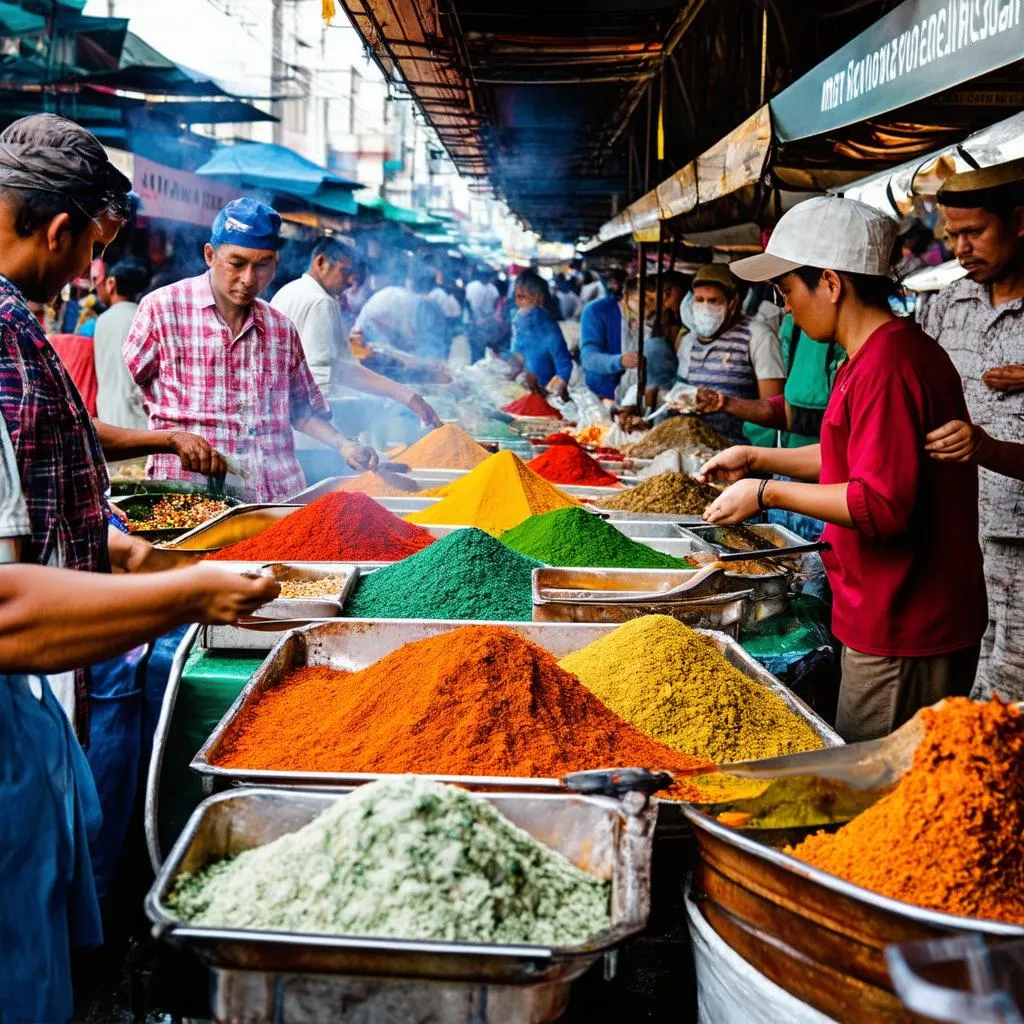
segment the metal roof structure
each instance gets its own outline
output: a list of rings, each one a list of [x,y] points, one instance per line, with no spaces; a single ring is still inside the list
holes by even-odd
[[[340,0],[342,6],[389,82],[414,99],[462,174],[486,182],[531,228],[549,238],[572,240],[594,233],[601,224],[671,171],[700,154],[769,97],[895,5],[895,0],[569,0],[556,5],[528,0]]]

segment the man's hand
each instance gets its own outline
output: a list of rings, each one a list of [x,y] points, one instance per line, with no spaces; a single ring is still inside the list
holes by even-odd
[[[144,573],[161,572],[194,564],[196,560],[196,555],[156,547],[143,538],[126,534],[112,527],[108,530],[108,550],[112,571],[116,573]]]
[[[638,351],[630,351],[621,354],[621,364],[623,369],[635,369],[639,367],[641,359]]]
[[[741,523],[759,514],[760,510],[757,497],[759,489],[763,481],[756,479],[742,479],[728,487],[720,496],[705,509],[703,517],[706,522],[717,525],[724,525]]]
[[[933,460],[951,462],[970,462],[975,460],[988,437],[987,433],[977,425],[958,420],[953,420],[927,434],[925,449]]]
[[[244,575],[213,563],[205,563],[183,571],[181,577],[187,598],[191,602],[196,620],[204,624],[230,624],[241,618],[252,614],[263,605],[275,599],[280,594],[280,587],[276,581],[268,577]]]
[[[184,431],[172,431],[168,439],[171,450],[179,457],[182,469],[188,472],[196,473],[211,477],[224,477],[228,471],[227,463],[223,456],[204,439],[196,434]]]
[[[731,447],[713,457],[701,467],[697,477],[704,482],[720,482],[733,483],[747,476],[753,467],[754,448],[740,445]]]
[[[346,440],[343,440],[338,450],[351,468],[361,472],[374,470],[377,466],[379,461],[378,453],[371,447]]]
[[[1012,364],[987,370],[982,376],[983,383],[992,390],[1009,394],[1024,391],[1024,365],[1018,364]]]
[[[650,429],[650,425],[648,421],[641,416],[636,415],[634,411],[622,410],[617,414],[616,419],[618,425],[626,434]]]
[[[443,425],[441,420],[434,409],[420,395],[413,393],[406,404],[409,409],[420,418],[425,425],[431,428],[436,428]]]
[[[724,411],[727,403],[727,396],[713,389],[701,386],[697,388],[696,405],[696,412],[703,414],[712,414]]]

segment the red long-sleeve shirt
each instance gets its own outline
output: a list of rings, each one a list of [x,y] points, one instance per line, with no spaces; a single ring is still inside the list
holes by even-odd
[[[847,501],[854,527],[827,526],[823,537],[833,545],[824,557],[834,595],[833,630],[839,641],[860,652],[885,656],[927,656],[963,650],[979,641],[987,624],[987,607],[978,532],[978,478],[975,466],[935,462],[924,452],[925,434],[952,419],[969,419],[959,376],[945,351],[914,323],[897,319],[877,329],[838,373],[824,419],[821,440],[821,484],[849,482]]]

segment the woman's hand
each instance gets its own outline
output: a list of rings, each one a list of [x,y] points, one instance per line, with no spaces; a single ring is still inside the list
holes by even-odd
[[[925,449],[933,460],[949,462],[970,462],[975,460],[988,436],[982,428],[974,424],[959,420],[953,420],[927,434]]]
[[[758,492],[763,481],[758,479],[743,479],[731,485],[704,510],[703,517],[706,522],[717,525],[724,525],[741,523],[759,514]]]
[[[704,482],[720,482],[733,483],[749,475],[754,463],[754,449],[750,446],[732,446],[713,457],[702,466],[698,474],[698,479]]]

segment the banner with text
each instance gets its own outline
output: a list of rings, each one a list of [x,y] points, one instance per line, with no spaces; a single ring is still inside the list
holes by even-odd
[[[140,213],[147,217],[173,220],[205,227],[211,226],[218,210],[238,196],[238,190],[210,178],[167,167],[136,155],[134,163],[133,188],[141,198]]]
[[[809,137],[873,117],[927,97],[1024,58],[1023,0],[907,0],[901,5],[770,101],[776,135],[782,142]]]

